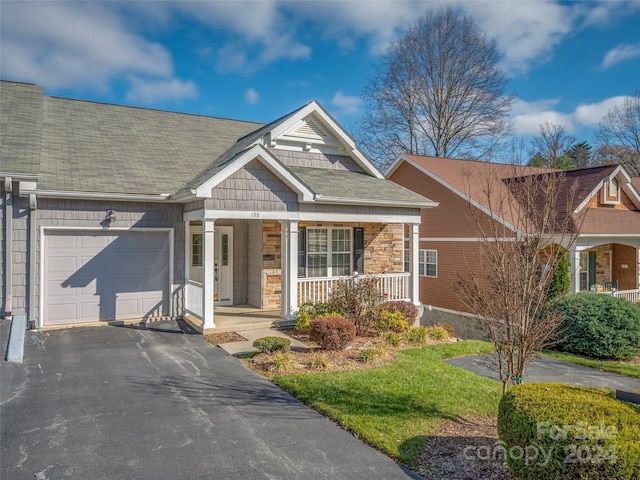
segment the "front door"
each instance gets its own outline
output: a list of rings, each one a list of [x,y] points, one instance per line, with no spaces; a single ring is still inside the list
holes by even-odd
[[[214,257],[215,267],[215,272],[214,295],[215,305],[233,305],[233,227],[229,226],[215,226],[215,253]]]

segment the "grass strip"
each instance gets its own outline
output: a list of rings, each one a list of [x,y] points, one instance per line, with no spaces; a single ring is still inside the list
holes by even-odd
[[[567,362],[589,367],[605,371],[619,374],[640,379],[640,364],[634,364],[629,362],[600,360],[571,354],[567,353],[549,350],[544,350],[539,354],[552,358]]]
[[[489,342],[475,341],[462,341],[399,351],[395,360],[387,365],[366,370],[297,374],[274,377],[273,381],[308,405],[335,420],[364,441],[406,464],[414,463],[421,452],[427,436],[432,435],[444,421],[457,419],[466,416],[496,416],[501,393],[500,382],[485,378],[443,362],[447,359],[459,356],[488,353],[494,350]]]

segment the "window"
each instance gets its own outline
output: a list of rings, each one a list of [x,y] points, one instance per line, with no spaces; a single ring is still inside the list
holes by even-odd
[[[419,275],[423,276],[432,277],[437,277],[437,250],[419,250]]]
[[[196,234],[192,234],[191,262],[191,266],[202,266],[203,260],[203,235],[200,233]]]
[[[301,265],[307,269],[299,268],[299,277],[300,276],[315,277],[347,276],[351,274],[352,268],[352,229],[348,228],[311,228],[306,229],[306,244],[299,240],[299,247],[306,247],[306,255],[299,251],[299,259],[303,257],[306,261]]]
[[[410,250],[408,249],[404,249],[404,256],[403,260],[404,266],[404,272],[410,272]]]
[[[606,205],[615,205],[620,203],[620,186],[618,181],[614,177],[604,183],[604,187],[602,190],[602,203]]]

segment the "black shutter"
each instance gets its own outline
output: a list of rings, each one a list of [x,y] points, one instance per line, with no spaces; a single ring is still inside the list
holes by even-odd
[[[306,227],[300,227],[298,235],[298,277],[306,277]]]
[[[354,236],[353,245],[353,270],[358,272],[360,274],[364,274],[364,229],[361,227],[354,227],[353,232]]]

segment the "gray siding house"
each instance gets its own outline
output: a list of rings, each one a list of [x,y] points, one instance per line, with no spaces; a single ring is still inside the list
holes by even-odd
[[[389,299],[406,299],[418,303],[418,230],[421,210],[438,204],[387,180],[359,150],[347,132],[315,101],[271,123],[264,124],[46,96],[39,85],[2,81],[0,85],[0,203],[1,316],[26,313],[33,328],[183,316],[205,334],[216,328],[216,310],[227,306],[240,305],[260,311],[277,311],[280,317],[290,319],[303,301],[326,299],[335,280],[355,273],[373,277]],[[404,259],[405,224],[409,233],[409,257]]]

